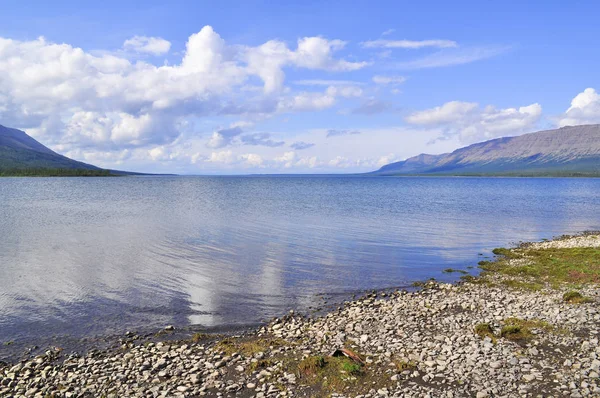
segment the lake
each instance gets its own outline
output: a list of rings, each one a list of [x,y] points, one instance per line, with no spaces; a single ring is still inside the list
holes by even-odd
[[[600,179],[488,178],[422,178],[301,176],[297,177],[166,177],[94,178],[0,178],[0,342],[43,339],[53,336],[81,337],[124,333],[128,330],[156,330],[166,325],[222,328],[254,324],[293,309],[305,311],[323,304],[325,297],[334,302],[369,289],[405,287],[415,281],[433,277],[439,280],[456,280],[460,275],[441,272],[448,267],[478,273],[470,268],[495,247],[600,228]]]

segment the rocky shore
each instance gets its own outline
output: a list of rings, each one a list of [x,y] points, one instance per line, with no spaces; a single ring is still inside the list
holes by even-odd
[[[336,311],[312,319],[291,313],[257,330],[238,336],[222,337],[196,334],[186,341],[170,342],[141,342],[132,334],[119,350],[93,351],[82,357],[63,357],[58,349],[20,363],[0,366],[0,397],[186,397],[209,396],[232,397],[576,397],[600,397],[600,289],[596,283],[557,283],[532,272],[522,275],[524,279],[537,277],[541,287],[533,289],[514,288],[504,282],[520,276],[522,267],[532,268],[526,253],[514,258],[508,252],[503,254],[507,263],[501,272],[488,272],[480,278],[469,278],[456,285],[427,282],[419,291],[372,295],[345,304]],[[569,250],[580,247],[595,248],[600,247],[600,235],[588,235],[531,245],[536,250]],[[588,268],[598,269],[600,264],[590,263]]]

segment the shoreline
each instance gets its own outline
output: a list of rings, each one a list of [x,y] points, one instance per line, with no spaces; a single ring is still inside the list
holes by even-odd
[[[527,256],[552,250],[575,250],[584,247],[597,252],[600,245],[600,234],[589,232],[575,236],[563,236],[551,241],[521,244],[513,249],[498,249],[498,259],[493,262],[484,261],[482,274],[454,284],[431,282],[423,283],[420,290],[369,294],[356,300],[346,301],[338,308],[314,317],[300,316],[293,312],[266,325],[239,333],[223,335],[196,334],[186,340],[164,341],[173,331],[168,330],[151,341],[133,334],[124,337],[119,347],[103,351],[92,351],[84,356],[66,356],[51,350],[30,360],[8,365],[0,364],[0,396],[65,397],[94,396],[118,397],[123,396],[233,396],[252,397],[301,396],[364,397],[409,396],[482,397],[543,395],[580,397],[600,395],[600,306],[600,290],[597,283],[577,283],[582,302],[566,301],[564,295],[574,289],[572,283],[558,285],[546,275],[535,280],[541,287],[532,284],[533,272]],[[594,271],[599,263],[591,263]]]

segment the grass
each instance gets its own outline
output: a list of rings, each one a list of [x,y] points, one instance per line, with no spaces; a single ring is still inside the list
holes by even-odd
[[[475,326],[474,330],[475,334],[476,334],[482,338],[489,337],[495,342],[495,335],[494,335],[492,327],[487,323],[480,323]]]
[[[525,320],[518,318],[508,318],[504,320],[505,326],[501,328],[500,336],[509,340],[516,341],[521,341],[530,339],[533,335],[532,329],[541,329],[550,332],[557,331],[554,327],[545,321],[536,319]]]
[[[342,392],[349,389],[354,391],[360,386],[365,384],[364,379],[365,373],[363,367],[359,364],[346,357],[332,357],[312,356],[304,359],[298,364],[298,374],[307,382],[319,390],[331,392]]]
[[[566,292],[563,296],[563,300],[568,303],[574,304],[578,304],[587,303],[592,301],[594,301],[589,298],[582,295],[577,291],[568,291],[570,292]]]
[[[517,325],[506,325],[501,329],[500,336],[509,340],[518,341],[528,339],[532,336],[529,330],[521,327]]]
[[[341,363],[341,370],[346,373],[352,375],[357,375],[361,374],[362,370],[362,366],[352,361],[346,360]]]
[[[545,285],[556,287],[564,284],[577,285],[592,283],[600,283],[600,248],[559,248],[539,249],[523,246],[516,249],[494,249],[493,253],[499,256],[495,261],[481,261],[479,265],[485,273],[497,273],[508,277],[508,283],[512,287],[530,289],[538,289]]]
[[[518,290],[522,290],[537,291],[541,290],[544,286],[543,284],[538,282],[532,281],[526,281],[513,278],[502,281],[502,284],[510,288]]]
[[[376,366],[362,365],[345,356],[327,357],[317,355],[307,357],[296,363],[296,374],[299,378],[301,384],[309,386],[311,391],[310,396],[326,397],[333,393],[354,394],[367,394],[374,386],[378,388],[389,387],[394,383],[390,380],[390,374],[383,371]],[[416,365],[411,362],[395,361],[397,370],[415,369]]]
[[[298,365],[299,372],[303,375],[316,375],[326,366],[326,362],[324,357],[320,356],[309,356],[301,361]]]

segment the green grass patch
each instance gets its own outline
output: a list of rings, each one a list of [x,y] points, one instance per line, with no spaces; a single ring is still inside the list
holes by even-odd
[[[340,367],[342,371],[348,374],[353,375],[357,375],[361,374],[362,370],[362,368],[359,364],[349,360],[346,360],[342,362]]]
[[[470,283],[476,282],[477,278],[471,275],[464,275],[460,277],[461,280],[465,282],[472,282]]]
[[[543,284],[533,281],[526,281],[512,278],[514,279],[509,279],[502,281],[503,285],[513,289],[520,290],[539,291],[543,288]]]
[[[381,368],[374,365],[362,365],[345,356],[326,357],[322,356],[309,356],[294,365],[296,374],[299,378],[301,384],[309,387],[311,396],[326,397],[333,393],[352,394],[367,394],[374,386],[378,388],[389,387],[394,384],[390,379],[390,374],[385,372]],[[406,363],[397,362],[396,369],[412,369],[416,366],[412,362]]]
[[[516,341],[523,340],[527,339],[531,337],[531,333],[528,329],[521,327],[517,325],[507,325],[502,328],[500,334],[502,338],[505,338],[509,340]]]
[[[504,321],[505,325],[501,330],[500,336],[509,340],[516,341],[520,341],[527,340],[533,337],[532,329],[540,329],[549,332],[559,331],[547,322],[542,320],[534,319],[527,320],[518,318],[508,318]]]
[[[326,363],[325,358],[321,356],[309,356],[301,361],[298,365],[298,371],[303,375],[313,376],[318,374],[325,367]]]
[[[479,261],[479,267],[488,273],[498,273],[532,284],[530,287],[547,284],[556,287],[562,284],[570,284],[574,285],[592,283],[600,283],[600,248],[560,248],[538,249],[527,247],[522,247],[515,249],[494,249],[494,253],[500,256],[496,261]],[[514,287],[522,287],[516,283]]]
[[[501,256],[507,258],[514,258],[517,256],[516,255],[511,249],[503,248],[496,248],[492,250],[492,253],[497,256]]]
[[[582,295],[577,291],[568,291],[570,292],[566,292],[563,296],[563,300],[568,303],[574,304],[578,304],[587,303],[592,301],[594,301],[589,298]]]
[[[480,323],[475,326],[474,331],[478,336],[482,338],[489,337],[494,341],[495,341],[495,336],[491,327],[488,323]]]

